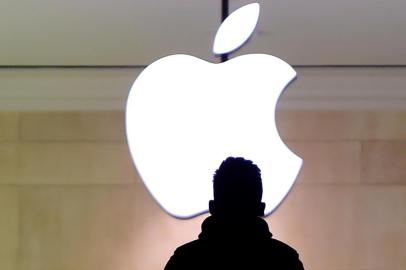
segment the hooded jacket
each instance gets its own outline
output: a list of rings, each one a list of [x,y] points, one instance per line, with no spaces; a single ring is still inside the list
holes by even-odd
[[[286,244],[273,238],[266,222],[260,218],[256,218],[242,222],[237,220],[231,221],[219,220],[210,215],[202,224],[202,231],[199,235],[198,239],[177,248],[165,267],[165,270],[202,269],[250,269],[303,270],[303,266],[296,251]]]

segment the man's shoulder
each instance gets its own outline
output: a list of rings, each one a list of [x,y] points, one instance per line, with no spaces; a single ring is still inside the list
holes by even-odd
[[[266,249],[266,253],[271,256],[274,260],[273,260],[276,265],[284,266],[288,266],[292,269],[299,269],[303,270],[303,265],[299,258],[299,254],[296,250],[287,244],[279,240],[273,238],[267,239]]]
[[[258,242],[254,245],[247,245],[235,242],[224,245],[217,242],[207,241],[200,239],[189,242],[177,248],[167,265],[166,270],[177,269],[207,269],[208,265],[215,265],[219,266],[225,263],[239,265],[246,265],[247,263],[255,265],[263,261],[264,257],[270,261],[265,265],[272,265],[281,269],[286,269],[303,270],[303,266],[299,259],[299,256],[295,249],[280,241],[272,238],[268,238],[263,241]],[[263,269],[263,265],[257,269]],[[220,266],[214,269],[221,269]],[[199,262],[198,266],[195,262]],[[236,269],[241,269],[237,267]]]
[[[270,248],[284,252],[290,254],[298,254],[296,250],[287,244],[281,241],[274,238],[270,238],[267,240],[267,244]]]
[[[176,249],[174,253],[175,255],[189,253],[194,253],[199,251],[202,249],[202,245],[201,240],[197,239],[190,242],[184,244],[180,246]]]

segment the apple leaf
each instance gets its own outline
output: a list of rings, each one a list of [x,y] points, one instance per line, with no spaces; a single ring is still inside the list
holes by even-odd
[[[255,28],[258,21],[259,15],[259,3],[251,3],[240,8],[235,11],[228,16],[223,22],[220,26],[215,36],[213,48],[213,52],[218,55],[229,53],[236,50],[244,44],[249,38],[252,34]]]

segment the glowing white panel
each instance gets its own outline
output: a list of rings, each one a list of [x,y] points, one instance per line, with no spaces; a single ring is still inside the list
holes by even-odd
[[[251,54],[238,57],[221,64],[213,64],[189,55],[176,55],[165,57],[148,66],[139,76],[131,88],[126,107],[126,119],[127,137],[132,157],[145,185],[159,204],[171,215],[182,218],[192,217],[208,210],[208,202],[212,197],[212,179],[214,171],[227,156],[239,156],[252,160],[262,169],[263,183],[263,200],[267,205],[265,210],[266,214],[271,213],[288,193],[294,182],[302,164],[302,160],[288,149],[279,136],[275,122],[275,109],[279,96],[285,88],[295,77],[296,73],[289,64],[274,56],[262,54]]]
[[[216,54],[222,54],[229,53],[237,49],[241,46],[248,40],[252,33],[255,28],[258,21],[260,8],[258,3],[253,3],[244,6],[238,9],[228,16],[224,21],[219,28],[217,32],[214,40],[213,51]]]

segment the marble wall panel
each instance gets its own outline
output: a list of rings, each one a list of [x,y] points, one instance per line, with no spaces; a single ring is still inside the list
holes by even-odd
[[[396,184],[406,185],[406,141],[367,141],[362,143],[362,182],[367,183]]]
[[[18,253],[19,249],[20,239],[20,228],[19,211],[18,188],[0,185],[0,254],[0,269],[9,270],[17,270]]]
[[[298,184],[307,183],[333,184],[344,183],[360,183],[360,173],[361,157],[360,144],[356,142],[293,142],[287,142],[291,150],[303,159],[303,165],[297,181]]]
[[[331,140],[369,140],[373,139],[380,140],[406,140],[406,111],[287,111],[281,110],[276,113],[277,127],[283,139],[290,140],[314,140],[318,141]]]
[[[67,185],[72,184],[107,184],[130,183],[137,181],[137,175],[129,155],[128,148],[125,143],[94,143],[80,142],[76,143],[69,142],[65,143],[24,143],[19,146],[19,158],[18,162],[19,184],[52,184],[56,185],[61,184]]]
[[[27,112],[21,113],[21,138],[25,141],[121,141],[125,141],[124,113],[112,111],[110,112]]]
[[[0,185],[3,184],[16,184],[17,182],[17,166],[18,148],[18,144],[16,143],[0,143]]]
[[[19,257],[19,267],[21,270],[42,269],[46,270],[51,269],[64,269],[59,267],[59,263],[64,255],[59,248],[63,245],[61,231],[60,203],[59,196],[55,189],[43,187],[23,187],[20,193],[20,228],[21,245]]]
[[[286,140],[316,141],[335,140],[351,140],[360,138],[362,133],[362,115],[358,112],[325,111],[277,111],[276,118],[278,130],[282,138]]]
[[[406,186],[388,185],[383,186],[378,185],[363,186],[363,191],[360,195],[357,207],[357,217],[360,221],[357,227],[352,228],[352,230],[357,230],[359,235],[357,240],[359,247],[357,254],[360,258],[362,262],[361,269],[392,269],[399,270],[406,269],[406,227],[405,229],[406,215],[405,207],[406,205]]]
[[[1,112],[0,113],[0,141],[14,141],[18,140],[19,136],[19,113],[17,112],[7,112],[3,111]]]
[[[363,113],[363,128],[362,139],[383,140],[406,140],[406,110],[404,111],[371,111]]]

